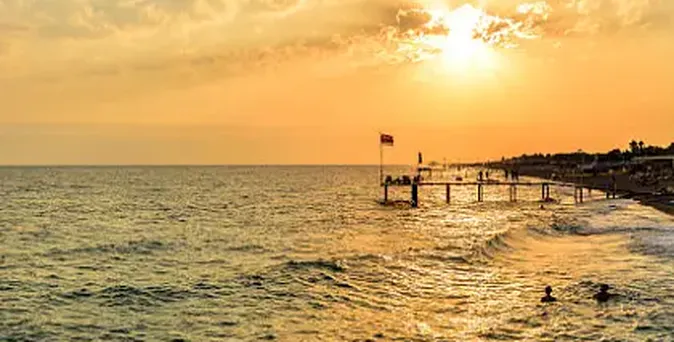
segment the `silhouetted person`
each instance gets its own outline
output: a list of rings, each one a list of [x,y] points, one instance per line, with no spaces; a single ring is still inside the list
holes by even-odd
[[[614,199],[615,197],[616,199],[616,194],[617,182],[615,172],[611,171],[611,183],[609,192],[611,192]]]
[[[552,296],[551,297],[552,290],[551,286],[546,286],[545,290],[546,296],[542,297],[541,299],[541,303],[549,303],[556,302],[556,298]]]
[[[605,303],[615,295],[608,293],[609,287],[607,284],[602,284],[600,287],[600,291],[596,294],[595,293],[594,298],[597,302],[601,303]]]
[[[483,171],[479,171],[478,176],[478,181],[483,181]]]
[[[507,181],[509,178],[509,172],[506,168],[506,170],[504,170],[505,178]]]

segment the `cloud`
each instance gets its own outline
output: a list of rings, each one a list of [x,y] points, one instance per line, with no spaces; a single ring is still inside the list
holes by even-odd
[[[15,23],[5,22],[0,22],[0,34],[8,34],[24,32],[28,31],[29,27],[27,26]]]
[[[409,42],[420,35],[446,34],[449,28],[442,23],[433,23],[433,16],[427,9],[443,0],[392,1],[378,0],[200,0],[0,0],[0,57],[5,60],[0,66],[0,77],[11,75],[22,77],[62,73],[70,76],[89,73],[97,75],[124,72],[161,72],[166,70],[221,71],[223,76],[263,69],[296,60],[317,59],[339,59],[350,65],[392,64],[418,60],[408,48]],[[478,34],[482,39],[495,45],[508,46],[524,38],[520,32],[543,39],[571,36],[593,36],[630,29],[653,30],[671,26],[672,2],[653,0],[597,0],[527,1],[504,0],[484,2],[485,10],[499,20],[492,20]]]
[[[207,25],[220,25],[261,15],[276,15],[280,16],[292,14],[306,4],[308,0],[130,0],[120,0],[116,1],[104,0],[44,0],[40,1],[22,0],[2,0],[0,4],[0,18],[17,18],[28,23],[36,28],[41,36],[52,39],[65,38],[98,38],[123,33],[131,35],[135,31],[165,29],[192,29]]]

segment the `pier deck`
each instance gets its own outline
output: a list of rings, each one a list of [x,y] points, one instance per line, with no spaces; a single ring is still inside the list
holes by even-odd
[[[523,181],[512,182],[490,181],[427,181],[425,182],[423,181],[418,183],[419,186],[437,186],[450,185],[459,186],[463,185],[472,186],[480,185],[487,186],[497,186],[501,185],[518,186],[533,186],[552,185],[566,187],[572,187],[577,185],[572,183],[568,183],[549,181]]]
[[[541,186],[541,201],[550,201],[550,186],[574,188],[574,199],[576,203],[583,203],[585,186],[580,184],[552,181],[508,181],[486,180],[484,181],[413,181],[409,184],[391,183],[384,183],[380,185],[384,188],[384,203],[388,203],[388,187],[411,187],[411,198],[410,203],[412,207],[418,207],[419,199],[418,195],[420,187],[444,186],[446,189],[446,201],[449,205],[451,201],[451,186],[476,186],[478,202],[483,202],[484,198],[484,186],[507,186],[509,189],[509,200],[512,202],[517,201],[517,188],[522,187]],[[616,198],[616,190],[615,187],[613,189],[607,188],[606,197],[611,197]]]

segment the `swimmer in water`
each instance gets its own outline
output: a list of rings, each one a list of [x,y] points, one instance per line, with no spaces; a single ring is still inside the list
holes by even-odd
[[[551,297],[552,290],[551,286],[546,286],[545,290],[546,296],[542,297],[541,299],[541,303],[549,303],[556,302],[556,298],[552,296]]]
[[[609,287],[607,284],[602,284],[600,287],[600,291],[596,294],[593,296],[596,301],[600,303],[604,303],[614,296],[613,294],[608,293]]]

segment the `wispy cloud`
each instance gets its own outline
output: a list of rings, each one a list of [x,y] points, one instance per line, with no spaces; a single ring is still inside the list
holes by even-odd
[[[440,25],[428,25],[433,18],[427,9],[444,0],[395,1],[373,0],[43,0],[0,0],[0,78],[27,77],[50,80],[65,78],[141,73],[157,73],[172,72],[227,76],[273,68],[291,62],[329,62],[333,70],[338,62],[342,68],[382,64],[401,63],[417,59],[406,47],[409,32],[426,35],[449,29]],[[658,0],[552,0],[527,2],[512,0],[481,1],[486,12],[505,19],[493,22],[484,30],[501,43],[523,38],[514,34],[513,25],[526,26],[526,31],[544,40],[578,36],[593,37],[628,30],[655,30],[671,27],[674,3]]]

